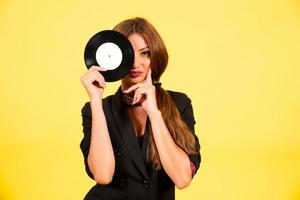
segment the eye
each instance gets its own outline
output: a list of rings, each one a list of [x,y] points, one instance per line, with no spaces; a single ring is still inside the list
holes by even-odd
[[[142,55],[145,56],[150,56],[150,51],[145,51],[141,52]]]

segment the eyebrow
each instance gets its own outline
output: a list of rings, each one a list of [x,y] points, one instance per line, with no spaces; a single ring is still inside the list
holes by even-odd
[[[144,47],[138,50],[141,51],[145,49],[149,49],[149,47],[148,46]]]

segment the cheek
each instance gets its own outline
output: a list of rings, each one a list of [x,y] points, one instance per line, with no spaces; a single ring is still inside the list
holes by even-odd
[[[143,64],[144,72],[146,72],[144,75],[147,74],[148,68],[149,70],[150,64],[150,59],[148,58],[149,59],[145,59]]]
[[[150,67],[150,59],[146,59],[148,60],[145,60],[144,65],[144,70],[145,74],[144,72],[144,78],[146,78],[148,70]]]
[[[145,64],[148,68],[150,65],[150,59],[149,58],[145,60]]]

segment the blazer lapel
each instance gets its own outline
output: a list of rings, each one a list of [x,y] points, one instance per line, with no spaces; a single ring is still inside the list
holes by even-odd
[[[144,136],[142,144],[142,149],[141,147],[142,154],[144,157],[145,162],[146,166],[148,164],[147,155],[146,156],[147,152],[147,149],[149,141],[149,133],[150,135],[149,130],[150,126],[148,125],[150,125],[150,121],[147,115],[146,127],[145,128]]]
[[[141,150],[134,132],[134,129],[132,123],[125,106],[124,105],[121,99],[121,87],[119,87],[119,88],[112,98],[112,110],[113,116],[117,125],[119,133],[127,148],[133,160],[137,167],[144,176],[148,179],[148,175],[146,169],[144,159],[142,155]],[[146,152],[146,142],[149,140],[146,141],[146,137],[145,137],[143,142],[142,151],[145,156],[144,152]],[[148,123],[148,118],[147,121]]]

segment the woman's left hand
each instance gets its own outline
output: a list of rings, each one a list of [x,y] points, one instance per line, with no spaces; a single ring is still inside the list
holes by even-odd
[[[128,93],[129,93],[134,90],[135,90],[135,92],[133,100],[133,104],[140,102],[142,107],[147,113],[148,114],[153,111],[157,111],[158,109],[157,104],[155,91],[155,87],[152,83],[151,73],[151,69],[149,68],[146,79],[143,82],[135,84],[123,92]]]

